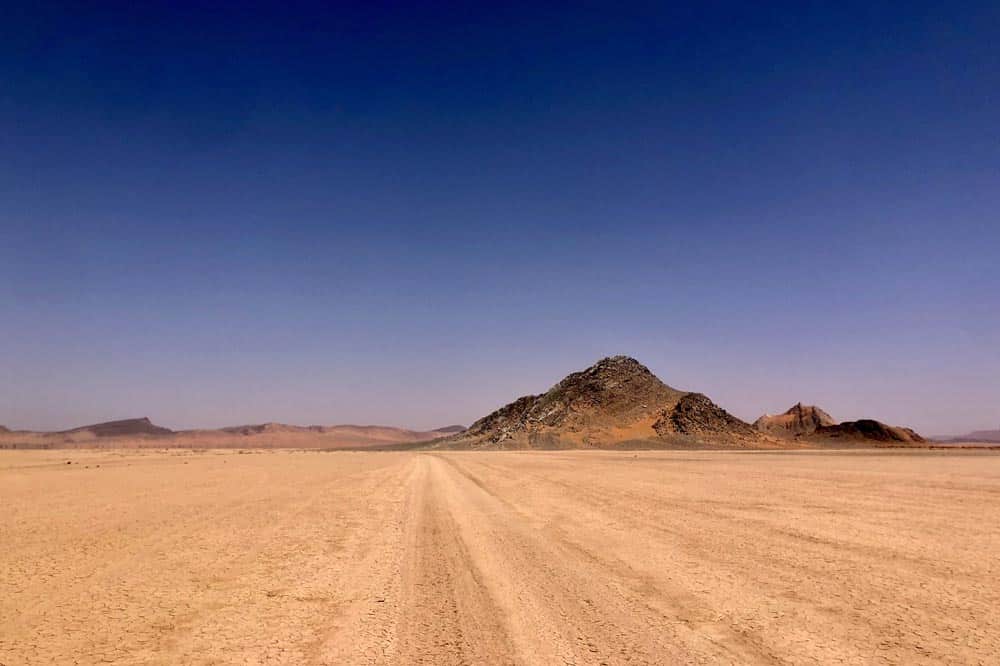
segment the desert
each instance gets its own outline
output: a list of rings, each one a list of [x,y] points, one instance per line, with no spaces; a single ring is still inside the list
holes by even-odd
[[[995,551],[1000,542],[1000,456],[994,448],[937,447],[912,430],[867,419],[838,423],[819,407],[798,405],[748,424],[700,393],[670,387],[633,357],[613,355],[566,376],[541,394],[520,397],[470,424],[424,431],[384,426],[299,426],[277,423],[174,432],[143,416],[46,433],[6,429],[0,436],[0,630],[0,664],[360,664],[993,663],[1000,655],[994,607],[1000,600]]]
[[[995,0],[914,3],[592,2],[4,2],[0,46],[0,666],[297,666],[1000,665],[1000,125],[997,108],[1000,3]]]
[[[0,451],[0,536],[0,660],[1,664],[391,664],[996,663],[1000,656],[998,549],[1000,545],[1000,457],[989,451],[496,451],[332,452],[277,450],[149,450]]]

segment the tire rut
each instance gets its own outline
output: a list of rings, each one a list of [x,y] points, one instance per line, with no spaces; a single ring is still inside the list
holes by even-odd
[[[420,456],[414,482],[418,484],[415,509],[406,539],[407,560],[403,568],[402,608],[398,633],[398,651],[393,662],[401,664],[518,664],[499,611],[481,579],[445,498],[441,495],[442,470],[425,456]]]

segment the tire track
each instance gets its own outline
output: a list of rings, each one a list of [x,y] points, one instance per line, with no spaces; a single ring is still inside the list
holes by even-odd
[[[415,509],[406,539],[407,560],[403,569],[403,602],[400,615],[399,650],[393,662],[400,664],[426,664],[447,665],[470,664],[517,664],[500,611],[490,596],[452,514],[452,509],[442,495],[443,474],[439,465],[427,456],[420,456],[417,461]]]
[[[648,602],[649,590],[635,589],[648,582],[635,580],[624,571],[611,567],[606,560],[576,544],[562,541],[535,518],[521,514],[508,501],[491,493],[486,485],[454,458],[428,455],[442,480],[441,484],[456,512],[456,520],[489,590],[504,609],[520,663],[613,664],[708,663],[770,663],[775,660],[731,634],[715,635],[721,628],[691,624],[691,599],[669,596],[667,608],[659,608]]]

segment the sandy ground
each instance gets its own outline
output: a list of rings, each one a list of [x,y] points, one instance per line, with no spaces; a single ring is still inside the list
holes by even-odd
[[[0,453],[0,664],[353,664],[1000,663],[1000,454],[980,452],[725,453],[719,452],[400,453],[15,451]]]

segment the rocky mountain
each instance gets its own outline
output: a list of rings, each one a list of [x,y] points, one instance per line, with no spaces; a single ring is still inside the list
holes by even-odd
[[[751,447],[767,443],[764,436],[747,423],[735,418],[702,394],[682,391],[668,386],[634,358],[623,356],[604,358],[585,370],[571,374],[543,394],[524,396],[476,421],[464,432],[440,442],[439,446],[451,448],[564,448],[634,446],[639,447],[700,446]]]
[[[801,401],[782,414],[774,415],[765,414],[756,420],[753,425],[760,431],[775,435],[793,436],[813,434],[820,427],[832,426],[837,424],[830,415],[818,407],[811,405],[803,405]]]

